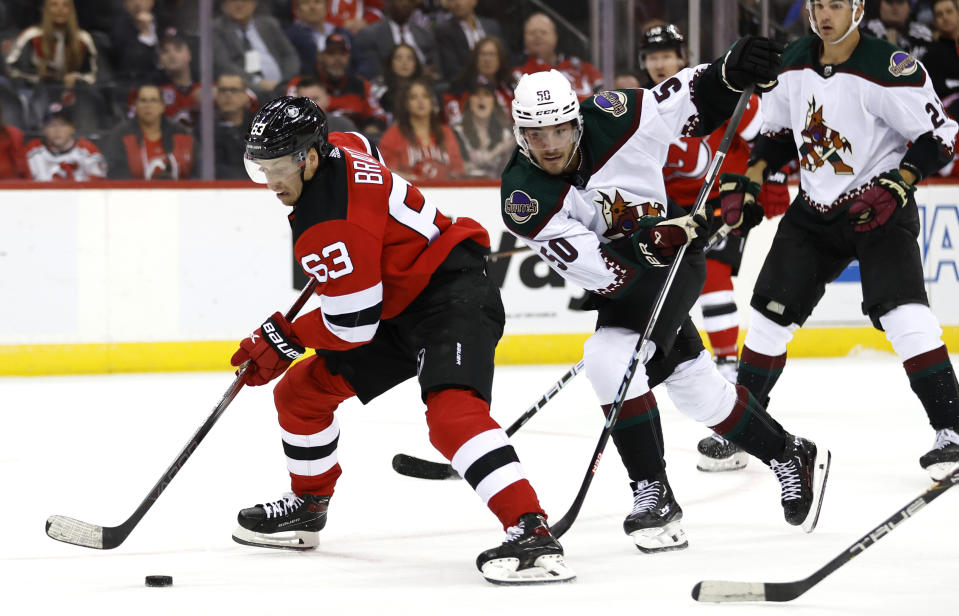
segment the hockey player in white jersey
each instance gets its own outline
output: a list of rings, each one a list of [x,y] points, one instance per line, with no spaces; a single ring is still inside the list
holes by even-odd
[[[652,387],[663,382],[680,411],[712,428],[773,468],[782,485],[781,499],[787,521],[810,532],[816,523],[828,469],[829,452],[808,440],[789,435],[747,392],[722,378],[688,316],[704,284],[704,218],[695,220],[672,203],[668,210],[662,171],[670,144],[679,136],[708,134],[729,117],[743,87],[758,82],[762,91],[774,86],[781,48],[767,39],[750,37],[737,42],[721,61],[686,69],[651,90],[602,91],[580,104],[568,81],[557,70],[524,75],[516,87],[512,110],[518,147],[502,175],[503,220],[510,231],[536,252],[565,280],[590,291],[588,307],[598,310],[597,330],[584,345],[585,370],[605,413],[609,411],[630,359],[678,248],[691,241],[650,339],[649,352],[637,370],[611,435],[628,473],[633,493],[633,508],[624,521],[624,530],[644,552],[680,549],[689,545],[681,525],[682,511],[670,488],[665,471],[662,430]]]
[[[765,173],[800,154],[800,190],[781,222],[754,288],[750,326],[741,356],[738,380],[764,405],[785,364],[787,344],[809,316],[831,281],[854,259],[859,260],[863,298],[862,309],[876,328],[884,332],[902,362],[911,385],[936,433],[934,448],[920,458],[920,464],[937,480],[959,464],[959,386],[944,343],[939,322],[928,306],[918,243],[919,220],[914,185],[952,159],[958,124],[946,115],[923,66],[905,51],[882,39],[861,35],[856,28],[865,11],[862,0],[807,1],[813,34],[792,43],[785,52],[778,86],[764,96],[762,132],[745,175],[724,175],[721,179],[721,207],[726,224],[749,227],[761,221],[761,209],[753,202]]]

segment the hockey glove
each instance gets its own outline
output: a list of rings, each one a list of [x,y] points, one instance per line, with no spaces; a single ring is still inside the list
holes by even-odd
[[[777,78],[781,64],[781,55],[784,49],[782,45],[765,37],[745,36],[737,41],[727,52],[722,61],[721,75],[726,86],[734,92],[741,92],[749,85],[755,83],[757,92],[767,92],[777,86]]]
[[[886,223],[897,209],[904,207],[908,204],[915,187],[906,182],[897,169],[879,174],[874,186],[865,191],[852,205],[848,211],[848,219],[854,231],[860,232],[872,230]]]
[[[720,194],[721,214],[723,223],[734,229],[733,233],[740,234],[747,231],[761,222],[763,217],[763,208],[755,201],[761,190],[761,186],[744,175],[725,173],[721,175],[720,186]]]
[[[268,319],[249,337],[244,339],[231,359],[231,365],[239,367],[249,360],[250,364],[246,371],[246,383],[252,386],[264,385],[281,375],[293,361],[304,353],[305,349],[293,335],[291,324],[281,313],[277,312]]]
[[[786,184],[786,175],[782,170],[769,175],[762,185],[757,201],[762,208],[766,218],[771,218],[785,213],[790,203],[788,188]]]
[[[708,223],[705,217],[701,214],[694,217],[690,215],[665,220],[657,217],[650,217],[650,224],[641,225],[639,229],[628,238],[632,245],[632,251],[636,259],[649,267],[665,267],[672,261],[679,248],[688,243],[692,249],[702,249],[708,240]]]

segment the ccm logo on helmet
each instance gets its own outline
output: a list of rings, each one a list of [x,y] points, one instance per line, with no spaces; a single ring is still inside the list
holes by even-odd
[[[270,342],[272,347],[279,353],[285,356],[291,360],[297,359],[301,353],[292,348],[281,335],[277,332],[275,326],[269,321],[262,325],[262,330]]]

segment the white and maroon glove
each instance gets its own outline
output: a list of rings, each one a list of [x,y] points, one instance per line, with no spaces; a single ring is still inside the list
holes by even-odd
[[[912,194],[916,189],[906,181],[896,169],[879,175],[875,185],[866,190],[850,207],[848,211],[849,222],[853,225],[853,230],[859,232],[872,230],[886,223],[896,210],[907,205]]]
[[[756,200],[760,193],[761,189],[760,185],[743,175],[730,173],[723,173],[720,180],[720,201],[722,221],[737,233],[741,233],[747,231],[761,222],[763,217],[763,210]]]
[[[293,361],[304,353],[305,349],[292,333],[292,324],[281,313],[276,312],[269,318],[249,337],[240,342],[240,347],[231,358],[231,365],[238,367],[249,361],[245,376],[246,383],[252,386],[264,385],[281,375]]]

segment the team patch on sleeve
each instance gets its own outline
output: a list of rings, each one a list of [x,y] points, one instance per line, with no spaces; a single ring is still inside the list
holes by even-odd
[[[603,91],[593,96],[593,102],[599,109],[616,117],[626,114],[627,110],[627,98],[624,93],[617,91]]]
[[[525,192],[520,190],[513,190],[505,201],[504,208],[504,212],[509,215],[512,220],[520,224],[527,222],[534,216],[539,213],[539,205],[538,201]]]
[[[888,69],[891,74],[896,77],[911,75],[917,71],[918,67],[918,62],[914,56],[904,51],[899,50],[892,53],[890,57],[890,63]]]

